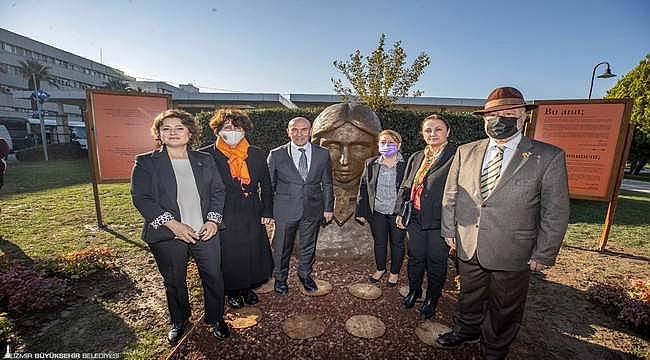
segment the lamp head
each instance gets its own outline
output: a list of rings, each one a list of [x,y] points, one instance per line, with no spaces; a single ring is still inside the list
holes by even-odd
[[[605,72],[597,76],[599,78],[608,78],[615,77],[616,75],[612,73],[611,74],[611,70],[609,64],[607,64],[607,68],[606,68]]]

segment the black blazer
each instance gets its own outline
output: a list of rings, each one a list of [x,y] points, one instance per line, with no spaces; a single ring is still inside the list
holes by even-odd
[[[327,149],[311,142],[311,158],[308,176],[303,180],[289,154],[290,142],[270,151],[267,161],[274,193],[273,204],[273,214],[276,222],[284,223],[290,221],[297,221],[303,218],[318,221],[323,218],[323,212],[333,212],[334,204],[334,196],[330,155]]]
[[[248,149],[248,156],[246,162],[251,180],[246,190],[252,193],[260,212],[257,216],[269,218],[273,218],[273,196],[269,171],[266,161],[266,154],[258,147],[250,145]],[[241,192],[241,187],[240,183],[233,180],[228,162],[228,158],[212,144],[198,150],[208,153],[213,156],[219,173],[223,175],[222,179],[226,188],[226,192]],[[230,214],[236,217],[237,214]]]
[[[375,156],[366,160],[364,171],[360,179],[360,182],[355,212],[355,217],[363,217],[369,219],[374,210],[377,182],[380,166],[381,165],[375,161],[381,157],[379,156]],[[395,181],[396,187],[396,191],[398,191],[403,180],[406,166],[406,161],[398,161],[396,164],[396,177]]]
[[[177,182],[165,145],[158,150],[136,156],[136,161],[132,172],[131,185],[131,192],[133,204],[144,218],[142,238],[146,243],[153,243],[174,238],[174,234],[164,226],[158,226],[160,221],[172,217],[180,222],[180,212],[177,202]],[[201,203],[201,208],[204,221],[211,220],[221,223],[225,198],[224,185],[211,155],[206,153],[188,149],[188,157],[191,164]]]
[[[418,220],[421,225],[422,229],[441,229],[442,200],[445,186],[451,163],[457,147],[455,144],[448,143],[437,161],[432,166],[427,173],[424,180],[424,188],[420,198],[420,203],[421,207]],[[414,178],[424,158],[424,149],[411,155],[406,166],[406,174],[399,190],[396,203],[395,212],[399,212],[404,202],[409,200]]]

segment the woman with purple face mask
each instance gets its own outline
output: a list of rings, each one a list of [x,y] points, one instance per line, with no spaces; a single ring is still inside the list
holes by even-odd
[[[390,288],[397,285],[400,271],[405,254],[404,245],[405,230],[396,227],[396,219],[395,206],[397,198],[397,191],[403,179],[406,163],[400,152],[402,139],[398,132],[391,130],[383,130],[378,135],[378,150],[380,154],[367,160],[361,177],[355,213],[356,220],[362,224],[369,223],[374,242],[374,253],[376,265],[376,271],[368,277],[369,283],[377,283],[387,272],[388,245],[390,242],[390,255],[391,261],[390,272],[387,283]]]

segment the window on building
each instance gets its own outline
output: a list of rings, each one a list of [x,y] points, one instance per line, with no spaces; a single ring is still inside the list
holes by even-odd
[[[16,49],[12,45],[5,43],[4,46],[4,50],[10,53],[14,53],[15,55]]]

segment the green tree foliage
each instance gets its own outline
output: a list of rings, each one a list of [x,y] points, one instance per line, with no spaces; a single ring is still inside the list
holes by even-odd
[[[41,89],[41,81],[45,81],[50,79],[49,67],[41,64],[35,61],[28,60],[26,61],[18,61],[20,67],[20,71],[23,76],[23,78],[27,80],[29,90],[36,90],[36,88]],[[35,89],[34,82],[34,78],[36,81],[36,87]]]
[[[115,90],[127,90],[128,86],[128,84],[122,80],[118,79],[112,79],[103,83],[102,89]]]
[[[368,56],[362,55],[359,49],[350,55],[348,61],[335,60],[332,65],[343,74],[352,88],[345,85],[341,79],[331,79],[335,92],[343,97],[346,102],[356,97],[376,111],[388,108],[397,101],[398,97],[408,96],[413,87],[430,63],[430,58],[424,51],[418,55],[410,66],[406,66],[406,53],[402,46],[400,41],[396,41],[391,50],[385,51],[385,34],[381,34],[377,48]],[[412,92],[411,96],[420,96],[422,92],[418,90]]]
[[[23,78],[27,80],[28,89],[35,92],[39,89],[41,89],[41,81],[50,81],[49,67],[41,64],[35,61],[30,60],[24,61],[20,60],[22,61],[18,61],[19,65],[20,65],[19,70],[22,74]],[[37,111],[37,106],[36,99],[32,97],[31,101],[31,105],[32,111]],[[59,87],[55,84],[51,83],[52,86]]]
[[[650,54],[648,54],[636,67],[620,79],[606,94],[606,98],[630,98],[634,99],[634,103],[631,116],[631,122],[634,127],[634,135],[628,160],[631,164],[630,173],[638,174],[643,167],[650,161]]]

